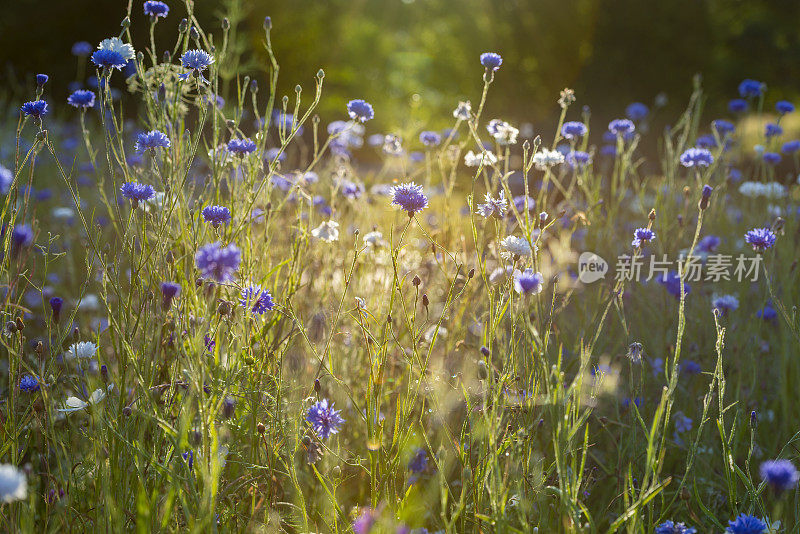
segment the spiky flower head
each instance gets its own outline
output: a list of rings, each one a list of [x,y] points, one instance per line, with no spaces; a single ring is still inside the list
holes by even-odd
[[[204,246],[199,249],[195,256],[196,265],[203,277],[212,279],[220,283],[223,283],[231,281],[235,272],[239,267],[241,260],[241,251],[234,243],[224,247],[220,242],[216,242]]]
[[[362,99],[355,99],[348,102],[347,107],[348,114],[351,119],[363,123],[374,118],[374,109],[369,103]]]
[[[397,185],[392,188],[392,199],[391,204],[397,206],[408,213],[410,218],[417,213],[428,207],[428,200],[421,186],[412,182]]]
[[[777,237],[770,228],[766,227],[761,228],[755,228],[750,230],[746,233],[744,238],[745,242],[751,245],[753,249],[759,252],[762,252],[772,247],[776,241]]]
[[[252,285],[241,290],[240,304],[250,313],[256,315],[260,315],[274,309],[274,302],[269,291],[265,289],[262,289],[260,285]]]
[[[341,426],[345,421],[341,416],[341,411],[333,408],[334,404],[326,399],[322,399],[309,408],[306,416],[306,420],[321,439],[327,439],[331,434],[335,434],[339,432]]]

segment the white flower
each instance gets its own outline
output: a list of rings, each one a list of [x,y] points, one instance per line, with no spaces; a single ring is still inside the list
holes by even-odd
[[[471,150],[465,154],[464,161],[465,165],[469,167],[476,167],[482,164],[488,166],[496,164],[499,159],[490,151],[484,151],[478,154],[476,154]]]
[[[95,311],[99,309],[99,300],[97,296],[93,294],[85,294],[81,300],[78,308],[87,311]]]
[[[27,481],[23,472],[13,465],[7,464],[0,464],[0,501],[7,503],[26,499],[27,495]]]
[[[499,244],[502,250],[501,252],[501,256],[506,259],[510,259],[514,256],[528,256],[532,254],[532,249],[527,239],[514,236],[508,236],[501,240]],[[538,251],[538,248],[533,249]]]
[[[471,103],[468,101],[464,102],[459,102],[457,108],[453,112],[454,118],[461,120],[467,120],[470,118],[471,110]]]
[[[517,137],[519,134],[519,130],[507,123],[504,122],[497,127],[497,131],[494,135],[495,140],[501,145],[511,145],[517,143]]]
[[[135,51],[131,44],[125,43],[117,37],[113,37],[111,38],[105,39],[99,44],[98,49],[101,50],[108,50],[119,53],[127,62],[135,57]]]
[[[71,208],[65,207],[57,207],[52,210],[52,214],[53,218],[58,219],[64,219],[68,220],[74,217],[74,212]]]
[[[739,192],[743,195],[751,198],[762,197],[773,199],[782,198],[787,195],[787,190],[785,186],[777,182],[769,182],[765,183],[748,181],[743,183],[739,186]]]
[[[86,359],[91,358],[97,353],[97,345],[91,342],[79,342],[72,345],[64,356],[66,360]]]
[[[385,245],[383,238],[382,233],[378,231],[368,232],[364,237],[364,241],[366,244],[368,249],[375,249],[380,248]]]
[[[564,162],[564,155],[557,151],[553,151],[543,148],[541,151],[536,153],[533,157],[533,161],[537,169],[542,170],[558,165]]]
[[[322,223],[316,228],[311,233],[313,237],[317,238],[329,243],[338,240],[339,236],[339,226],[338,222],[330,220]]]
[[[108,391],[109,392],[113,390],[113,384],[109,384],[107,391],[103,389],[101,388],[96,389],[89,397],[88,402],[84,401],[77,397],[73,396],[66,398],[63,408],[58,408],[59,412],[66,414],[72,413],[83,410],[92,405],[96,405],[105,399]]]

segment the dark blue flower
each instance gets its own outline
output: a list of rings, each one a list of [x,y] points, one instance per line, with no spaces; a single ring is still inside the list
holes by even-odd
[[[135,148],[137,152],[142,153],[147,150],[151,150],[154,151],[159,148],[170,148],[170,141],[166,134],[157,130],[153,130],[149,132],[139,134]]]
[[[719,237],[714,235],[709,235],[702,238],[698,243],[697,248],[699,251],[709,253],[714,251],[719,245],[721,241]]]
[[[717,146],[717,142],[713,135],[702,135],[698,136],[695,143],[697,147],[702,148],[708,149],[709,148],[713,148]]]
[[[348,102],[347,107],[349,117],[354,120],[358,121],[362,123],[374,118],[374,112],[373,108],[369,103],[362,99],[356,99]]]
[[[36,82],[38,87],[40,88],[44,86],[48,81],[50,77],[46,74],[37,74],[36,77]]]
[[[154,0],[146,0],[143,6],[145,15],[149,16],[154,20],[160,17],[164,18],[168,15],[169,11],[169,6],[165,3],[160,1]]]
[[[139,182],[126,182],[121,186],[120,190],[124,198],[126,198],[131,201],[136,205],[140,202],[148,200],[155,195],[155,190],[151,185],[138,183]]]
[[[172,301],[180,292],[181,288],[180,284],[174,282],[166,281],[161,283],[162,300],[162,304],[164,309],[168,309],[171,305]]]
[[[710,151],[703,148],[688,148],[680,157],[680,163],[685,167],[708,167],[713,163],[714,159]]]
[[[793,489],[797,485],[800,478],[800,474],[790,460],[784,459],[777,459],[763,462],[760,467],[760,472],[761,478],[771,486],[774,490],[779,492]]]
[[[794,153],[800,150],[800,140],[793,140],[783,144],[781,150],[784,153]]]
[[[686,526],[684,523],[676,523],[670,520],[669,520],[661,524],[656,527],[654,534],[696,534],[697,530],[694,528]]]
[[[677,299],[679,299],[681,295],[681,286],[680,277],[676,271],[670,271],[670,272],[658,278],[658,282],[662,284],[668,292]],[[684,282],[683,284],[684,294],[687,295],[690,293],[690,287],[688,283]]]
[[[692,360],[687,360],[680,363],[680,369],[681,373],[688,375],[696,375],[702,372],[702,367],[696,362]]]
[[[92,54],[91,59],[93,63],[99,67],[110,69],[115,68],[120,70],[126,66],[128,61],[122,54],[114,50],[108,49],[99,49]]]
[[[420,142],[427,147],[433,147],[438,146],[441,142],[441,136],[439,133],[432,131],[422,131],[419,136]]]
[[[274,308],[274,302],[269,291],[258,285],[252,285],[241,290],[240,304],[251,313],[256,315],[260,315]]]
[[[220,283],[230,282],[233,278],[233,274],[239,267],[241,260],[241,251],[234,243],[224,247],[218,241],[204,246],[199,249],[195,256],[196,265],[204,278],[211,278]]]
[[[627,119],[615,119],[610,122],[608,126],[608,130],[618,137],[633,133],[635,129],[635,125],[631,120]]]
[[[755,228],[748,231],[744,237],[745,242],[751,245],[753,249],[759,252],[765,251],[773,246],[777,238],[770,228],[766,227],[761,228]]]
[[[207,206],[202,211],[202,216],[205,222],[211,223],[216,228],[221,224],[227,224],[231,219],[231,212],[227,207],[219,206]]]
[[[534,272],[531,268],[527,268],[523,271],[516,270],[513,274],[513,282],[515,291],[519,294],[524,296],[531,295],[535,295],[541,292],[544,286],[544,279],[542,274],[538,272]]]
[[[772,321],[777,318],[777,311],[772,307],[771,302],[767,302],[764,307],[756,312],[756,316],[766,321]]]
[[[83,41],[79,41],[74,43],[71,49],[71,53],[76,56],[83,57],[89,56],[92,52],[93,48],[89,42]]]
[[[423,210],[428,206],[428,200],[423,190],[422,186],[416,184],[412,182],[397,185],[392,188],[392,199],[391,204],[399,207],[408,213],[412,218],[414,214]]]
[[[617,151],[615,145],[608,144],[610,145],[603,145],[600,149],[600,154],[603,156],[611,157],[616,156]]]
[[[771,166],[778,165],[782,161],[782,157],[779,153],[771,152],[766,152],[762,154],[762,158],[765,163]]]
[[[187,465],[190,470],[193,468],[193,463],[194,457],[193,452],[194,451],[190,450],[183,453],[181,454],[182,458],[186,461]]]
[[[718,135],[723,138],[727,135],[732,134],[735,130],[734,124],[729,121],[722,119],[719,119],[712,121],[712,128],[717,131]]]
[[[570,151],[566,156],[565,160],[567,164],[574,168],[581,169],[589,165],[592,161],[591,155],[589,153],[582,151]]]
[[[635,102],[630,104],[626,107],[625,114],[630,120],[638,122],[647,117],[649,113],[649,108],[644,104],[639,102]]]
[[[499,54],[491,52],[487,52],[480,55],[480,62],[486,69],[491,71],[495,71],[499,69],[503,62],[502,58]]]
[[[765,85],[758,81],[750,79],[745,79],[739,84],[738,89],[739,93],[742,98],[746,98],[757,97],[761,95],[765,89]]]
[[[781,100],[776,103],[775,106],[776,111],[781,114],[785,114],[793,112],[795,110],[795,106],[789,101]]]
[[[703,186],[701,194],[703,198],[708,199],[711,195],[713,191],[713,188],[709,185],[707,184]]]
[[[712,308],[720,311],[720,313],[724,315],[730,312],[734,311],[739,308],[739,303],[738,298],[733,295],[722,295],[717,297],[713,298],[712,303]]]
[[[340,415],[341,411],[333,408],[334,403],[330,402],[326,399],[322,399],[309,408],[306,416],[306,420],[321,439],[326,439],[332,434],[338,433],[341,426],[345,421]]]
[[[631,244],[632,248],[638,248],[656,238],[655,232],[648,228],[639,228],[634,231],[634,238]]]
[[[565,138],[569,140],[575,140],[587,135],[588,129],[584,123],[577,121],[570,121],[565,123],[564,123],[561,129],[561,135]]]
[[[48,107],[46,101],[42,100],[37,100],[35,101],[30,101],[25,103],[21,106],[21,110],[25,116],[33,116],[39,118],[44,115],[48,113]]]
[[[426,451],[421,448],[417,448],[408,463],[408,468],[412,473],[417,474],[424,472],[428,466],[428,455]]]
[[[40,390],[40,386],[37,378],[30,374],[26,374],[20,379],[19,386],[20,390],[32,393]]]
[[[24,224],[14,226],[11,235],[12,245],[16,247],[25,247],[29,246],[33,243],[34,233],[30,225]]]
[[[63,298],[55,296],[49,299],[49,304],[51,308],[53,315],[54,319],[56,319],[60,313],[63,306]]]
[[[96,96],[94,92],[87,90],[77,90],[70,95],[67,100],[68,104],[69,104],[76,108],[88,109],[94,107]]]
[[[749,105],[747,101],[743,99],[733,99],[729,101],[728,106],[729,111],[733,113],[743,113],[747,111],[749,107]]]
[[[768,525],[762,520],[756,517],[742,513],[733,520],[729,521],[728,526],[726,530],[726,534],[763,534],[768,529]]]
[[[248,138],[234,138],[229,141],[227,145],[228,151],[234,154],[241,156],[251,153],[255,151],[257,147],[255,142]]]
[[[190,50],[184,53],[181,58],[182,66],[190,71],[190,72],[179,75],[179,79],[186,80],[190,75],[194,75],[197,78],[206,83],[209,83],[202,74],[210,65],[214,63],[214,58],[209,54],[202,50],[194,49],[196,50]]]
[[[777,124],[773,123],[768,123],[765,127],[765,136],[768,138],[781,135],[783,133],[783,129]]]

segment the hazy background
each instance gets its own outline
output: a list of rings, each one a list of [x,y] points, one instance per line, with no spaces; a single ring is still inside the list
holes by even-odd
[[[540,123],[551,120],[561,88],[574,88],[581,104],[588,104],[598,119],[620,115],[626,104],[637,99],[650,105],[661,91],[670,97],[664,116],[674,117],[690,92],[692,75],[702,73],[712,111],[722,112],[744,76],[767,82],[770,100],[796,97],[800,70],[800,3],[796,0],[376,0],[308,0],[244,1],[198,0],[195,10],[204,28],[221,37],[220,18],[232,6],[245,53],[245,67],[265,85],[262,19],[267,14],[273,18],[273,41],[281,67],[281,94],[293,94],[294,85],[301,82],[310,94],[317,69],[326,69],[326,86],[321,112],[324,119],[341,117],[344,101],[361,97],[376,103],[376,127],[403,122],[412,107],[416,116],[442,127],[458,99],[479,100],[482,70],[477,57],[483,51],[497,51],[505,58],[489,101],[489,114],[518,122]],[[67,84],[75,79],[77,61],[69,52],[74,41],[85,40],[95,45],[103,38],[117,34],[129,0],[16,0],[4,4],[0,25],[0,95],[11,100],[30,99],[32,73],[43,72],[52,76],[47,95],[57,103],[67,97]],[[186,14],[182,1],[166,0],[172,9],[168,18],[156,26],[159,52],[174,46],[179,20]],[[133,26],[137,49],[147,47],[149,22],[142,14],[142,0],[133,0]]]

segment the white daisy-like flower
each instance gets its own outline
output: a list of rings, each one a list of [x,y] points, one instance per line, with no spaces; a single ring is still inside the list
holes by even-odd
[[[25,474],[15,466],[8,464],[0,464],[0,502],[9,503],[26,499],[27,495],[27,480]]]
[[[461,120],[469,120],[472,110],[470,101],[463,101],[459,102],[457,108],[453,112],[454,118]]]
[[[469,167],[477,167],[482,163],[487,166],[496,164],[498,162],[498,158],[490,151],[486,151],[476,154],[471,150],[464,155],[464,164]]]
[[[88,398],[88,402],[74,396],[69,397],[65,400],[63,408],[58,408],[59,412],[66,414],[72,413],[83,410],[92,405],[95,405],[103,401],[106,397],[108,392],[113,390],[113,384],[109,384],[107,390],[100,388],[96,389]]]
[[[542,170],[564,163],[564,155],[557,151],[553,151],[543,148],[541,151],[534,154],[533,159],[534,164],[537,169]]]
[[[503,146],[516,144],[519,133],[518,129],[505,122],[503,122],[496,126],[496,133],[492,135],[498,143]]]
[[[120,54],[127,62],[135,57],[135,51],[131,44],[125,43],[118,37],[114,37],[105,39],[99,44],[98,49],[101,50],[109,50]]]
[[[67,361],[79,359],[88,359],[94,357],[97,351],[97,345],[92,342],[80,342],[72,344],[64,356]]]
[[[510,259],[516,256],[523,257],[532,255],[532,249],[527,239],[511,235],[501,240],[499,244],[502,250],[500,255],[505,259]],[[539,250],[534,244],[534,246],[533,251]]]
[[[339,224],[335,221],[329,220],[322,223],[311,232],[312,236],[328,243],[339,240]]]

